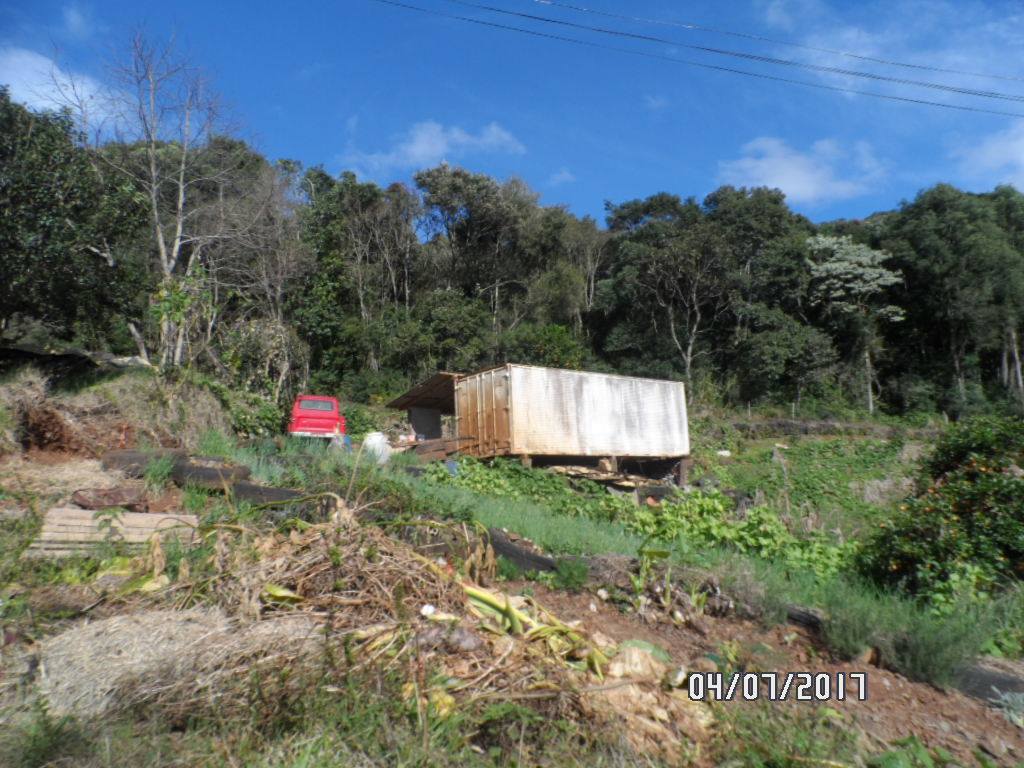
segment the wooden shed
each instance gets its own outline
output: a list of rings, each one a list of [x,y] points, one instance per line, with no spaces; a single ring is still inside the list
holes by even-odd
[[[441,415],[454,415],[454,438],[460,453],[483,458],[496,456],[661,459],[682,458],[690,453],[685,393],[682,382],[511,364],[467,374],[439,373],[388,404],[392,407],[408,410],[416,432],[427,438],[441,437]]]

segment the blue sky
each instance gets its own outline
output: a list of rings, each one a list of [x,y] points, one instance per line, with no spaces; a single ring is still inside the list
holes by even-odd
[[[1022,117],[987,115],[905,104],[746,77],[496,30],[362,0],[298,4],[259,2],[13,2],[0,0],[0,83],[9,83],[16,99],[41,107],[51,98],[51,71],[100,90],[108,78],[106,65],[139,26],[155,39],[174,39],[211,76],[239,133],[271,158],[292,158],[336,172],[347,168],[380,182],[409,179],[414,170],[444,161],[503,178],[520,176],[550,204],[567,204],[573,212],[603,217],[604,200],[622,201],[664,190],[701,198],[721,184],[780,186],[795,209],[818,221],[886,210],[940,180],[979,192],[1005,182],[1024,188],[1024,12],[1018,2],[759,0],[701,4],[654,0],[575,0],[592,9],[712,27],[886,59],[1003,76],[1001,80],[885,66],[828,53],[687,29],[604,18],[529,0],[480,0],[496,7],[670,39],[674,44],[618,39],[462,7],[447,0],[407,0],[415,5],[635,50],[831,85],[1019,113]],[[707,46],[1022,96],[1022,102],[987,99],[724,57],[685,49],[685,45]]]

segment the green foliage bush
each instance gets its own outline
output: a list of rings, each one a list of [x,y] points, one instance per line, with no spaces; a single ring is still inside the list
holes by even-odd
[[[954,425],[947,429],[924,464],[924,469],[930,477],[936,478],[963,467],[972,457],[1020,462],[1024,453],[1024,420],[1011,418],[978,417]]]
[[[380,427],[379,421],[371,409],[359,404],[350,403],[343,406],[343,412],[346,423],[346,433],[355,440],[359,440],[369,432],[378,431]]]
[[[599,484],[584,480],[575,481],[571,485],[566,478],[549,472],[527,468],[513,460],[496,459],[490,465],[472,458],[461,458],[458,463],[458,473],[453,477],[443,465],[433,464],[428,468],[427,477],[435,482],[450,484],[485,495],[527,500],[542,503],[558,514],[573,517],[589,517],[596,520],[614,520],[623,518],[636,507],[631,500],[610,495]]]
[[[658,507],[635,506],[626,520],[626,525],[631,531],[669,543],[678,542],[687,547],[723,546],[770,560],[777,560],[797,569],[811,571],[820,577],[835,574],[847,561],[852,545],[838,546],[819,536],[798,537],[789,531],[776,512],[766,507],[754,507],[741,516],[731,516],[732,500],[715,491],[709,493],[693,492],[670,498]]]
[[[204,379],[202,383],[208,388],[227,410],[232,427],[237,434],[244,437],[261,437],[277,435],[283,431],[285,424],[285,412],[283,408],[268,398],[251,391],[233,389],[214,379]]]
[[[892,518],[883,522],[860,554],[858,565],[862,573],[878,583],[928,598],[939,610],[950,610],[960,598],[981,599],[1024,578],[1024,480],[1017,465],[1024,447],[1024,423],[986,418],[955,426],[946,432],[924,465],[932,480],[924,492],[902,504]]]
[[[535,324],[523,324],[503,335],[501,342],[505,350],[506,359],[511,362],[574,369],[580,369],[589,355],[589,351],[583,342],[568,327],[554,324],[539,325]]]
[[[546,471],[526,468],[514,461],[499,459],[490,464],[466,457],[458,462],[458,472],[454,477],[441,465],[428,468],[428,479],[441,484],[452,485],[484,495],[537,502],[559,516],[586,517],[599,521],[619,521],[628,533],[641,539],[654,540],[688,549],[726,546],[744,553],[783,562],[792,567],[824,576],[836,573],[848,561],[854,544],[835,545],[821,535],[798,537],[789,531],[776,512],[766,507],[757,507],[740,516],[733,515],[733,501],[716,491],[706,493],[698,491],[671,496],[656,507],[635,504],[631,498],[610,495],[602,485],[588,481],[573,481]]]
[[[989,606],[959,602],[956,611],[938,615],[930,609],[897,594],[881,592],[857,580],[841,578],[831,582],[821,590],[825,617],[823,635],[830,649],[843,658],[852,658],[868,648],[878,649],[881,665],[900,672],[911,679],[943,685],[951,683],[959,670],[979,653],[995,629],[995,618]]]

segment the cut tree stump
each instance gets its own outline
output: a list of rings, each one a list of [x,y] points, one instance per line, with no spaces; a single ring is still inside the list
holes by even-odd
[[[90,554],[98,544],[111,541],[133,548],[141,548],[147,545],[154,535],[173,536],[186,546],[191,545],[196,539],[197,516],[185,514],[156,514],[128,512],[114,515],[98,515],[92,511],[75,508],[58,507],[49,510],[45,515],[40,533],[24,552],[23,557],[60,557],[78,554]]]

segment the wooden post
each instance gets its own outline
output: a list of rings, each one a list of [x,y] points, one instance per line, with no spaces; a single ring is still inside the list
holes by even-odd
[[[526,468],[532,468],[532,456],[525,454],[519,455],[519,458],[522,466]]]
[[[689,457],[683,457],[677,464],[674,471],[676,485],[680,487],[687,485],[690,468],[692,467],[693,459]]]

